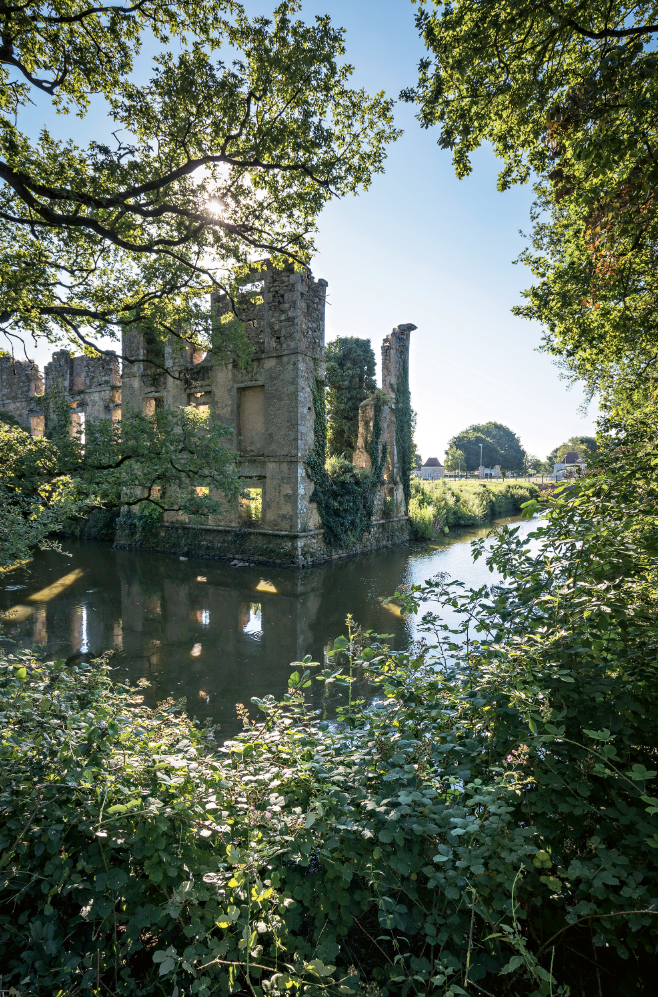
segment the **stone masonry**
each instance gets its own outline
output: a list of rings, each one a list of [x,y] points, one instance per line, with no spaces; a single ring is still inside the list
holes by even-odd
[[[405,541],[409,534],[395,452],[395,380],[409,354],[409,333],[415,326],[402,324],[384,342],[383,361],[386,389],[393,394],[390,403],[383,407],[383,440],[388,442],[390,456],[376,503],[376,514],[371,531],[353,548],[337,551],[326,547],[315,502],[311,501],[313,487],[305,463],[314,445],[315,420],[312,395],[315,379],[324,377],[325,313],[326,280],[315,280],[310,271],[296,272],[292,266],[277,271],[269,266],[255,275],[253,288],[259,292],[260,303],[244,316],[252,354],[247,370],[234,363],[213,365],[202,352],[189,348],[184,355],[168,348],[157,362],[150,361],[148,346],[137,329],[125,334],[123,352],[138,361],[123,368],[123,408],[150,414],[156,406],[173,407],[191,405],[211,409],[220,422],[233,427],[243,494],[238,503],[203,523],[188,524],[180,514],[168,513],[158,535],[148,546],[180,553],[302,566]],[[217,320],[230,309],[225,296],[214,296],[211,304]],[[379,518],[387,496],[395,500],[395,514],[388,507],[386,520]],[[367,411],[360,413],[365,439]],[[127,535],[117,540],[128,547],[133,540]]]
[[[0,362],[0,413],[5,413],[15,419],[23,429],[27,430],[34,436],[42,436],[44,431],[44,415],[37,399],[44,393],[43,378],[37,366],[29,361],[17,361],[9,357],[1,357]]]
[[[151,416],[157,407],[174,408],[193,405],[212,412],[219,421],[232,427],[243,493],[237,504],[226,503],[224,513],[190,525],[181,514],[169,513],[148,547],[167,551],[302,566],[403,542],[409,537],[395,446],[395,386],[404,362],[408,363],[410,324],[396,327],[382,345],[382,389],[387,399],[381,408],[382,426],[381,441],[387,443],[388,459],[376,500],[373,527],[356,545],[339,551],[326,546],[305,463],[313,448],[315,424],[313,391],[316,379],[324,376],[326,280],[315,280],[310,271],[296,272],[292,266],[276,271],[269,264],[255,275],[253,288],[259,292],[259,301],[244,318],[252,353],[247,370],[236,362],[216,364],[200,350],[175,351],[178,344],[150,345],[136,328],[123,333],[122,354],[131,358],[120,373],[118,358],[110,354],[93,358],[57,351],[42,376],[33,364],[0,359],[0,407],[34,435],[43,435],[44,417],[37,398],[45,391],[63,390],[70,408],[72,428],[84,431],[86,420],[117,419],[130,410]],[[360,468],[369,467],[368,442],[374,415],[373,399],[361,405],[359,443],[354,462]],[[225,296],[214,296],[210,305],[218,322],[230,309]],[[131,547],[134,538],[118,534],[117,545]]]
[[[386,443],[387,458],[383,474],[383,479],[375,501],[375,518],[381,513],[385,500],[393,504],[396,515],[404,512],[404,494],[399,472],[396,438],[395,400],[397,383],[406,365],[408,372],[410,333],[417,328],[411,323],[398,326],[383,340],[381,354],[382,386],[380,416],[381,423],[380,444]],[[361,403],[359,414],[359,430],[357,446],[353,459],[356,467],[363,470],[369,470],[371,466],[370,450],[375,416],[376,398],[368,398]]]
[[[34,436],[43,436],[45,428],[45,412],[39,401],[44,392],[62,391],[70,407],[72,428],[84,430],[86,420],[121,419],[121,377],[118,357],[102,355],[96,357],[74,356],[67,350],[56,351],[41,375],[35,363],[14,361],[9,357],[0,358],[0,412],[5,412],[14,417],[22,427]]]

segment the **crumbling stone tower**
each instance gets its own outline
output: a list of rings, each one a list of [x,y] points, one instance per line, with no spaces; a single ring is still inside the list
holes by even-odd
[[[222,517],[212,517],[208,526],[218,529],[258,530],[261,535],[277,533],[293,536],[315,530],[319,524],[315,505],[309,502],[313,486],[306,473],[305,461],[314,445],[313,385],[324,374],[325,300],[327,281],[314,279],[310,271],[296,272],[292,266],[278,271],[269,266],[255,275],[254,285],[262,302],[252,307],[244,317],[252,355],[248,370],[241,369],[237,363],[217,364],[201,352],[190,349],[182,357],[167,347],[160,363],[175,375],[170,377],[149,359],[148,345],[137,330],[125,333],[123,354],[139,359],[135,364],[124,364],[123,405],[148,415],[159,405],[169,408],[184,406],[211,407],[218,421],[234,428],[233,444],[239,455],[238,464],[243,487],[248,493],[236,507],[227,508]],[[218,321],[229,309],[228,299],[222,295],[214,295],[210,304]],[[167,514],[170,522],[178,517]]]
[[[400,478],[396,439],[396,390],[400,378],[408,375],[410,335],[417,327],[410,323],[397,326],[383,341],[381,351],[381,372],[382,388],[379,400],[380,436],[380,446],[385,443],[387,448],[387,458],[382,474],[381,488],[376,501],[376,513],[381,510],[385,498],[393,501],[397,510],[404,510],[403,486]],[[359,413],[359,433],[354,462],[357,467],[369,470],[372,465],[370,450],[374,424],[377,398],[367,398],[361,405]]]
[[[219,363],[198,349],[176,353],[177,344],[149,344],[137,328],[124,333],[123,354],[134,362],[123,364],[123,412],[131,409],[151,416],[157,407],[174,408],[192,405],[212,412],[219,422],[232,427],[243,494],[235,504],[227,502],[221,514],[191,523],[181,513],[168,513],[150,544],[165,551],[301,566],[405,541],[410,533],[397,466],[395,439],[395,382],[408,359],[410,325],[398,327],[385,341],[383,352],[384,383],[390,396],[382,408],[382,444],[387,441],[390,455],[375,502],[375,516],[369,533],[341,551],[327,546],[313,495],[314,485],[307,472],[307,461],[315,446],[314,392],[323,390],[324,366],[326,280],[315,280],[308,269],[297,273],[291,265],[277,271],[269,264],[254,274],[250,289],[258,293],[258,301],[242,315],[252,353],[247,369],[235,362]],[[232,310],[227,296],[214,295],[210,303],[217,323]],[[360,439],[362,459],[368,460],[366,441],[366,406],[364,402]],[[128,533],[117,537],[118,544],[130,546],[133,541]],[[387,496],[395,500],[380,516]]]

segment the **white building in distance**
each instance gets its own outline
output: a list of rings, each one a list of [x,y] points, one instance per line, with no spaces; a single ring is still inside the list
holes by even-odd
[[[424,480],[438,480],[443,478],[444,474],[444,466],[437,460],[439,459],[433,457],[428,459],[420,468],[416,468],[414,472],[416,476]]]
[[[587,465],[580,457],[579,453],[575,451],[570,451],[565,454],[563,461],[554,464],[554,470],[555,480],[559,481],[576,477],[581,474],[586,470]]]

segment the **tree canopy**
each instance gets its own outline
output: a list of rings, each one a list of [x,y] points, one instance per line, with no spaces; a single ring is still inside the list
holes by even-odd
[[[328,448],[330,456],[344,456],[351,460],[358,438],[359,406],[376,388],[375,374],[376,361],[370,340],[357,337],[339,337],[327,345],[325,352],[325,376],[328,389]]]
[[[597,442],[595,438],[591,436],[574,436],[564,443],[555,448],[547,457],[547,462],[550,466],[562,460],[567,452],[573,451],[577,452],[581,458],[586,459],[588,454],[593,454],[597,448]]]
[[[584,378],[592,391],[610,392],[621,383],[635,385],[658,360],[657,292],[658,204],[655,195],[658,172],[658,53],[654,44],[658,28],[657,4],[574,0],[542,5],[520,0],[502,6],[494,0],[456,0],[452,4],[422,7],[416,21],[431,54],[421,62],[418,87],[402,95],[419,103],[419,118],[424,127],[440,125],[439,146],[452,149],[457,175],[464,176],[471,171],[470,154],[484,142],[490,142],[503,163],[499,189],[535,178],[537,195],[531,246],[522,256],[537,279],[517,313],[542,322],[546,331],[544,345],[575,378]]]
[[[294,18],[297,0],[282,0],[271,17],[250,17],[234,0],[146,0],[90,6],[80,0],[55,0],[48,4],[31,1],[0,7],[0,324],[14,353],[27,336],[88,344],[134,323],[214,349],[207,292],[228,289],[239,313],[239,290],[256,261],[270,256],[276,265],[292,260],[301,267],[311,258],[316,218],[329,200],[368,186],[373,174],[382,170],[386,145],[396,137],[389,99],[349,87],[350,66],[343,64],[343,32],[322,16],[309,26]],[[54,112],[86,114],[92,94],[105,101],[110,138],[84,147],[54,138],[46,126],[34,142],[21,128],[21,114],[36,94],[51,102]],[[130,77],[147,33],[162,45],[150,80],[141,85]],[[223,45],[229,62],[218,57]]]
[[[479,467],[481,462],[489,468],[500,464],[502,471],[523,471],[525,452],[517,435],[507,427],[497,422],[472,425],[455,436],[449,441],[445,465],[448,470],[456,469],[456,461],[461,458],[461,469],[472,471]]]

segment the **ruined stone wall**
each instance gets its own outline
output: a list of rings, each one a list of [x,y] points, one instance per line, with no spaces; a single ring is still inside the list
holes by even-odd
[[[43,377],[35,363],[14,361],[10,358],[0,358],[0,410],[12,415],[32,436],[44,436],[46,412],[40,399],[45,394],[63,392],[70,409],[72,427],[84,430],[85,420],[121,419],[121,376],[118,358],[114,355],[97,357],[73,356],[65,349],[54,353],[52,359],[45,367]]]
[[[149,361],[147,347],[139,330],[125,332],[122,351],[137,362],[124,364],[123,391],[124,410],[132,409],[150,415],[158,404],[170,409],[191,405],[212,410],[217,420],[234,429],[233,446],[238,453],[239,471],[243,486],[251,497],[226,507],[222,515],[210,517],[207,525],[294,532],[318,527],[318,514],[310,498],[314,486],[307,477],[304,462],[314,444],[313,382],[317,374],[323,376],[324,346],[324,314],[326,281],[314,279],[310,271],[297,272],[291,267],[278,271],[269,266],[255,275],[255,283],[261,300],[242,315],[252,352],[249,364],[244,369],[236,363],[215,364],[200,351],[179,352],[176,342],[166,346],[162,364],[173,377]],[[231,309],[227,297],[218,294],[210,301],[216,322]],[[166,513],[167,523],[181,521],[179,513]],[[257,509],[261,516],[252,518]]]
[[[72,426],[83,430],[86,422],[107,419],[117,420],[121,418],[121,376],[118,358],[114,355],[100,355],[96,357],[74,356],[67,350],[61,350],[54,353],[50,363],[44,367],[46,395],[63,392],[71,411]]]
[[[35,436],[43,435],[44,421],[43,412],[37,400],[44,392],[43,378],[37,366],[29,361],[16,361],[9,357],[1,357],[0,362],[0,412],[4,412],[16,419],[20,426]]]
[[[233,364],[213,370],[213,393],[218,419],[234,427],[241,477],[245,488],[262,489],[262,517],[258,524],[245,522],[239,508],[228,513],[212,525],[229,525],[295,532],[316,528],[319,524],[316,510],[310,499],[313,487],[306,473],[304,462],[314,444],[314,417],[312,392],[315,376],[324,374],[324,316],[326,280],[315,281],[310,271],[297,272],[291,266],[281,271],[267,270],[259,273],[262,303],[246,314],[248,338],[253,351],[251,361],[246,371]],[[229,308],[227,299],[218,295],[212,303],[219,317]]]
[[[411,531],[409,518],[404,515],[388,519],[374,520],[370,529],[364,536],[338,549],[325,545],[322,529],[296,533],[258,529],[248,529],[217,526],[201,526],[178,523],[163,524],[147,541],[136,542],[133,535],[119,535],[116,545],[128,549],[145,549],[191,557],[199,557],[300,568],[337,560],[404,543],[410,539]]]
[[[383,399],[380,410],[380,445],[385,443],[387,448],[387,460],[382,472],[381,486],[375,499],[375,516],[384,508],[392,505],[395,515],[404,513],[404,495],[399,473],[396,438],[396,423],[395,402],[397,382],[406,367],[408,372],[410,341],[410,333],[416,329],[415,325],[408,323],[396,327],[383,341],[381,351],[381,370]],[[357,449],[354,455],[355,466],[364,470],[371,470],[370,450],[375,419],[376,399],[370,398],[363,401],[359,411],[359,429]]]

